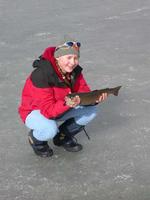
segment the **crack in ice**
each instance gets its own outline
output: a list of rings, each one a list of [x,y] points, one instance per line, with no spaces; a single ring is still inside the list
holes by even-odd
[[[123,16],[132,14],[141,12],[145,10],[149,10],[149,7],[142,7],[144,8],[140,8],[133,10],[124,12],[119,15],[107,17],[106,16],[105,20],[109,20],[118,19],[122,17]]]

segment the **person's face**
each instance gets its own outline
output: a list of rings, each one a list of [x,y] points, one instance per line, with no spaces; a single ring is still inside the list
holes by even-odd
[[[68,72],[66,73],[71,73],[75,67],[79,64],[79,59],[77,55],[71,54],[67,54],[69,55],[65,55],[57,58],[58,65],[59,65],[61,69],[64,73]]]

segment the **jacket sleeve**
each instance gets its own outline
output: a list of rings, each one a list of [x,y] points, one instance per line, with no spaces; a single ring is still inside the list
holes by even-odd
[[[53,78],[54,78],[50,65],[48,61],[43,61],[42,65],[34,70],[31,74],[30,79],[32,83],[32,90],[31,88],[32,96],[32,103],[33,109],[40,109],[41,114],[42,114],[47,118],[55,118],[59,116],[69,109],[71,107],[66,106],[64,101],[65,93],[61,95],[61,98],[56,100],[54,91],[56,91],[55,86],[49,86],[49,81],[54,81]]]
[[[74,87],[74,92],[87,92],[91,91],[91,90],[89,86],[84,78],[82,72],[77,79],[77,80]]]
[[[34,106],[34,104],[39,106],[41,113],[42,114],[47,118],[54,118],[58,117],[65,112],[70,109],[70,107],[65,105],[65,101],[63,99],[61,100],[57,100],[56,102],[54,95],[53,88],[39,88],[32,86],[34,87],[32,91],[33,93],[32,95],[34,100],[32,101],[35,101],[31,104]]]

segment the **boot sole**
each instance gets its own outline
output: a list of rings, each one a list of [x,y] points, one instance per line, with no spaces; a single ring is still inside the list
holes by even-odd
[[[53,150],[51,149],[48,150],[50,151],[43,153],[45,152],[41,152],[37,150],[34,146],[34,144],[33,144],[31,139],[29,135],[28,138],[29,143],[33,150],[35,154],[41,157],[49,157],[53,156]]]
[[[71,152],[78,152],[82,150],[83,148],[83,146],[79,144],[78,145],[74,147],[70,147],[63,145],[62,146],[66,151]]]

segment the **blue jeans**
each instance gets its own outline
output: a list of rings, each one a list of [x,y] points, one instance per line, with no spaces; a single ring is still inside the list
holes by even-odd
[[[74,118],[76,123],[80,125],[85,125],[87,124],[95,118],[96,116],[97,111],[96,106],[78,106],[76,107],[71,109],[67,112],[61,117],[55,120],[52,119],[48,119],[41,114],[40,111],[41,110],[35,110],[30,113],[27,117],[25,121],[25,124],[28,128],[33,130],[33,135],[37,140],[42,141],[47,141],[53,138],[58,132],[59,131],[58,126],[58,122],[61,121],[65,121],[70,118]]]

